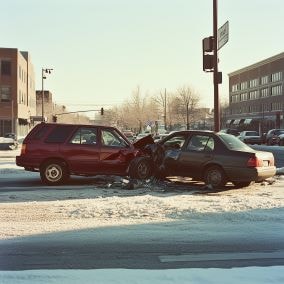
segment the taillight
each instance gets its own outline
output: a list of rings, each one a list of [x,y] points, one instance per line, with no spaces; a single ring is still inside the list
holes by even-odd
[[[21,155],[27,154],[26,153],[27,148],[26,144],[22,144],[21,149]]]
[[[247,167],[262,167],[263,165],[263,161],[257,157],[252,157],[248,160],[247,165]]]

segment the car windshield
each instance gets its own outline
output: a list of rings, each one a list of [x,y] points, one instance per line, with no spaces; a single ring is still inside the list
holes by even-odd
[[[230,150],[243,151],[252,151],[252,148],[251,148],[244,143],[236,137],[235,136],[223,133],[219,133],[218,135],[220,138]]]
[[[255,131],[249,131],[251,132],[246,132],[246,136],[258,136],[258,133]]]

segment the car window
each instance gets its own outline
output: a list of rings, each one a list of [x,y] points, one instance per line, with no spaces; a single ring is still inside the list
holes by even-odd
[[[103,129],[101,133],[101,141],[102,145],[106,146],[119,147],[125,147],[128,145],[126,141],[123,138],[117,131],[110,129]]]
[[[70,143],[73,144],[77,144],[92,145],[96,145],[97,143],[97,129],[93,127],[92,128],[88,127],[80,127],[75,133],[70,140]]]
[[[258,136],[258,133],[255,131],[248,131],[250,132],[246,132],[245,135],[248,136]]]
[[[177,148],[177,147],[181,148],[182,147],[184,143],[186,138],[185,137],[184,135],[178,135],[174,136],[164,142],[163,145],[167,147],[172,147]]]
[[[44,125],[38,129],[35,129],[35,132],[28,136],[31,136],[31,139],[38,140],[42,139],[45,135],[47,132],[49,128],[49,126],[48,125]]]
[[[252,151],[252,149],[235,136],[221,133],[218,134],[219,138],[224,142],[228,149],[232,150],[243,151]]]
[[[194,151],[210,151],[214,150],[214,140],[213,138],[206,135],[193,135],[190,139],[188,144],[187,146],[187,150]]]
[[[50,143],[63,143],[69,136],[74,129],[74,126],[72,125],[58,125],[52,130],[46,139],[45,142]]]

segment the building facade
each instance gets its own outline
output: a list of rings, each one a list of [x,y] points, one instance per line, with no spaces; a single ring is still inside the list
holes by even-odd
[[[15,48],[0,48],[0,136],[2,136],[6,133],[15,133],[19,136],[25,136],[31,128],[31,124],[30,117],[36,115],[36,103],[35,80],[34,68],[31,62],[30,56],[28,52],[20,51]]]
[[[226,126],[243,130],[248,129],[257,130],[262,134],[272,128],[284,128],[283,113],[284,115],[284,80],[284,52],[233,72],[229,74],[229,108],[226,119]]]

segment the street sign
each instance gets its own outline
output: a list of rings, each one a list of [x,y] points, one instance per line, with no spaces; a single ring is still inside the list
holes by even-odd
[[[218,41],[218,45],[217,49],[219,50],[220,49],[228,42],[229,36],[229,23],[228,20],[225,24],[218,29],[218,36],[217,34]]]

